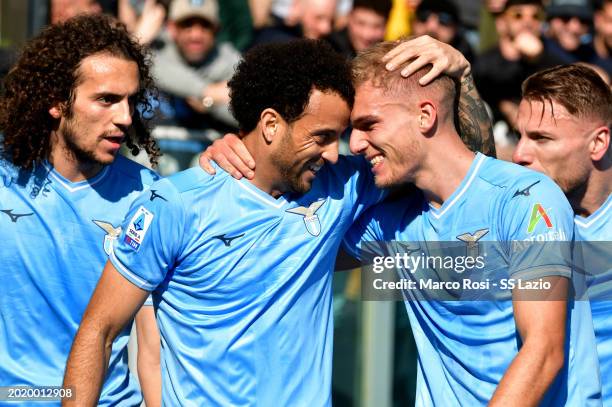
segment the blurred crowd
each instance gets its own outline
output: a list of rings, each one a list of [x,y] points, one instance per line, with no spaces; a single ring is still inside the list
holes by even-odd
[[[158,125],[210,131],[214,135],[236,130],[236,123],[228,109],[229,94],[226,86],[243,52],[259,44],[304,37],[329,41],[336,50],[350,59],[374,43],[409,36],[429,35],[460,50],[471,63],[477,87],[489,107],[495,123],[494,134],[500,158],[508,158],[516,141],[514,127],[522,81],[536,71],[560,64],[584,63],[595,69],[609,84],[612,73],[612,0],[291,0],[50,0],[49,22],[53,23],[83,12],[104,12],[116,15],[140,41],[150,47],[154,60],[154,72],[160,92]],[[11,62],[11,54],[2,50],[0,69],[6,72]]]

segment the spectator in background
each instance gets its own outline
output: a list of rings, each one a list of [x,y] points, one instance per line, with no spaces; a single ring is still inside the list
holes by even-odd
[[[174,0],[170,6],[168,27],[168,31],[172,40],[154,55],[154,72],[159,88],[168,96],[168,100],[173,111],[172,119],[180,126],[191,128],[206,128],[224,132],[233,128],[235,122],[228,108],[229,97],[227,83],[240,59],[240,53],[228,43],[218,44],[215,37],[219,28],[218,7],[216,0],[208,0],[197,5],[187,0]]]
[[[450,0],[423,0],[416,9],[412,25],[414,36],[428,35],[442,42],[449,44],[460,51],[470,62],[474,62],[474,54],[469,44],[464,37],[461,30],[458,7]]]
[[[322,39],[331,33],[333,28],[333,24],[336,8],[336,0],[295,0],[294,7],[290,15],[284,20],[274,15],[270,15],[273,22],[272,26],[261,29],[255,36],[253,46],[261,44],[277,42],[284,42],[299,38],[318,39]]]
[[[50,11],[49,22],[53,24],[64,21],[78,14],[89,13],[102,13],[102,8],[98,1],[94,0],[50,0]]]
[[[595,50],[599,58],[597,63],[606,70],[609,75],[612,75],[612,0],[599,0],[596,4],[596,8],[594,16],[594,26],[595,30],[594,41],[593,41]]]
[[[548,23],[548,28],[545,39],[545,47],[567,63],[582,62],[594,63],[597,56],[589,38],[590,29],[592,24],[593,16],[593,11],[592,6],[589,0],[552,0],[546,11]]]
[[[118,18],[125,24],[127,28],[138,40],[142,45],[150,45],[158,36],[163,27],[167,13],[167,8],[166,3],[159,0],[145,0],[135,4],[130,0],[119,0],[118,5]]]
[[[330,35],[327,39],[336,50],[350,59],[354,58],[358,52],[362,51],[379,42],[384,39],[386,23],[392,6],[391,0],[354,0],[353,7],[348,17],[347,27]]]
[[[476,83],[485,101],[489,103],[493,111],[495,121],[504,120],[513,128],[520,98],[521,82],[531,74],[546,68],[561,64],[563,60],[546,50],[541,37],[542,23],[544,12],[541,0],[508,0],[503,11],[496,19],[496,26],[499,37],[499,43],[496,47],[480,55],[474,69]]]

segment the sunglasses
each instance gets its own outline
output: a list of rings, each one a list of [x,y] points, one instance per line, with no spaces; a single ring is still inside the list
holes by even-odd
[[[537,21],[542,21],[546,18],[543,11],[539,11],[535,13],[526,13],[519,11],[511,11],[507,14],[509,14],[510,18],[518,21],[521,20],[529,19]]]
[[[456,19],[451,14],[444,12],[437,12],[429,10],[421,10],[416,13],[417,20],[424,23],[433,15],[437,15],[440,25],[447,27],[454,25],[457,23]]]
[[[583,18],[576,16],[558,16],[553,18],[559,18],[564,24],[570,23],[569,22],[573,19],[578,19],[582,25],[591,25],[592,20]]]
[[[214,29],[215,27],[213,23],[205,19],[197,17],[191,17],[182,20],[176,23],[177,26],[182,29],[189,28],[195,25],[199,25],[204,28],[207,29]]]

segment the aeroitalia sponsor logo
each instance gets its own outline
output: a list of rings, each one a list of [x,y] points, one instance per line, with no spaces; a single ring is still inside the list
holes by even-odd
[[[531,215],[528,226],[527,233],[532,233],[541,220],[545,220],[544,221],[546,225],[549,229],[553,227],[553,225],[548,215],[545,210],[540,203],[535,203],[532,209]]]

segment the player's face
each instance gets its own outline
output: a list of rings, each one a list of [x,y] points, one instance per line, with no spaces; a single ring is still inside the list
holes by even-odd
[[[384,39],[386,21],[384,17],[369,9],[359,7],[351,11],[348,21],[348,35],[355,51],[360,52],[376,44]]]
[[[522,100],[520,104],[517,120],[517,125],[521,135],[520,140],[513,155],[513,162],[544,173],[553,179],[567,195],[585,183],[592,165],[588,147],[591,139],[590,135],[597,128],[592,122],[572,116],[562,105],[555,102],[549,103]]]
[[[355,102],[351,115],[351,121],[353,128],[350,140],[350,146],[352,154],[361,154],[370,162],[377,187],[383,188],[408,182],[412,182],[422,159],[422,149],[416,124],[417,120],[416,114],[410,106],[398,98],[384,94],[382,89],[372,86],[369,81],[356,88]]]
[[[112,163],[126,135],[128,129],[132,122],[133,104],[131,98],[138,90],[139,82],[138,66],[135,62],[104,54],[90,56],[82,60],[79,70],[80,82],[74,92],[74,100],[70,111],[61,117],[57,135],[57,143],[54,147],[70,154],[79,162],[85,164],[99,164],[104,165]]]
[[[338,141],[341,134],[348,125],[350,110],[348,104],[336,93],[313,90],[310,97],[309,102],[301,118],[292,123],[281,139],[279,145],[270,157],[286,186],[282,189],[301,194],[310,190],[313,181],[317,173],[326,163],[333,164],[337,162],[338,156]]]

